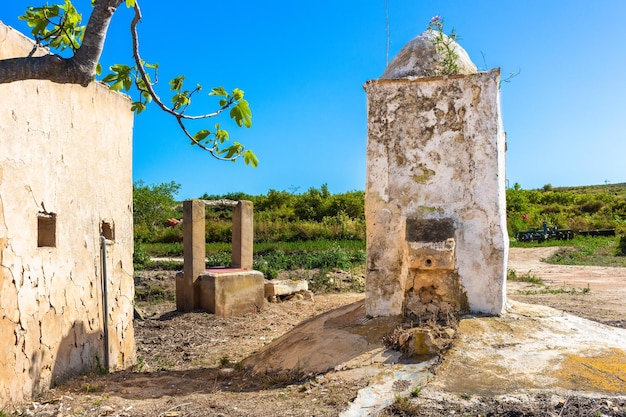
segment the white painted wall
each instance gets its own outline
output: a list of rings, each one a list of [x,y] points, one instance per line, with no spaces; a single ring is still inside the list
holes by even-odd
[[[131,168],[133,116],[128,98],[94,82],[88,87],[55,84],[47,81],[21,81],[0,86],[0,406],[25,400],[58,381],[94,367],[104,360],[100,240],[102,221],[111,224],[115,236],[107,245],[110,369],[126,368],[135,362],[135,348],[133,328],[133,287],[132,178]],[[0,23],[0,59],[26,55],[32,48],[32,43],[22,35]],[[56,235],[53,247],[38,247],[38,212],[56,214]]]
[[[471,311],[500,314],[505,306],[505,285],[508,244],[505,210],[505,138],[500,115],[499,90],[499,69],[484,73],[443,77],[387,79],[369,81],[365,86],[368,99],[368,123],[366,213],[368,251],[366,313],[373,316],[401,314],[409,275],[405,234],[406,219],[452,219],[455,227],[455,268]]]

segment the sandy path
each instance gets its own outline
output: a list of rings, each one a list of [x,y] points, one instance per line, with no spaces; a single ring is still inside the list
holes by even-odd
[[[520,301],[547,305],[577,314],[586,317],[598,319],[605,322],[618,325],[626,320],[626,268],[591,266],[552,265],[542,261],[560,248],[556,247],[546,247],[544,248],[510,248],[508,268],[516,271],[518,275],[530,272],[534,275],[544,280],[545,284],[552,288],[590,288],[589,292],[585,294],[570,295],[566,294],[524,294],[528,291],[540,292],[536,285],[523,282],[508,282],[507,294],[510,298]]]

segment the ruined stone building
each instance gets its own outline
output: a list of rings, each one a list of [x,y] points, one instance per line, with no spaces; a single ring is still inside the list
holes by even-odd
[[[130,366],[136,360],[133,330],[132,197],[131,157],[133,116],[128,98],[94,82],[87,87],[56,84],[46,81],[22,81],[0,85],[0,406],[25,400],[58,381],[99,366],[113,370]],[[16,31],[0,23],[0,59],[25,56],[34,48],[32,42]],[[102,272],[106,272],[107,292],[103,295]],[[102,263],[102,240],[106,249],[106,263]]]
[[[427,31],[407,44],[389,65],[381,78],[366,83],[368,108],[367,178],[365,203],[367,232],[366,311],[371,316],[403,314],[410,318],[440,317],[469,311],[500,314],[505,306],[505,284],[508,247],[505,206],[505,137],[500,114],[499,89],[499,70],[479,73],[463,49],[455,43],[459,72],[453,75],[438,74],[439,53],[433,42],[432,33]]]

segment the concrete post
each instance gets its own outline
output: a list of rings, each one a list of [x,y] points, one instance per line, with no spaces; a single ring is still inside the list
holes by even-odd
[[[233,214],[232,243],[232,266],[236,268],[252,269],[253,263],[253,202],[242,200],[234,207]]]
[[[190,311],[199,307],[199,302],[195,293],[195,282],[201,274],[205,273],[206,259],[205,232],[205,204],[199,200],[183,201],[183,219],[184,267],[182,280],[177,280],[176,293],[176,298],[177,310],[182,311]]]

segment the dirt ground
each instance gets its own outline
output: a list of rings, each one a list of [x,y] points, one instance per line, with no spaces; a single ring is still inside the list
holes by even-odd
[[[508,297],[514,300],[526,303],[540,304],[566,311],[575,315],[620,328],[626,328],[626,268],[582,266],[553,265],[542,262],[560,248],[546,247],[544,248],[511,248],[508,268],[516,271],[517,275],[535,276],[544,280],[544,285],[538,285],[526,282],[507,281],[507,291]]]
[[[308,318],[362,299],[365,295],[354,293],[316,294],[312,300],[295,298],[279,303],[267,303],[260,312],[225,320],[203,312],[177,313],[171,299],[174,287],[174,273],[166,271],[138,271],[136,281],[137,292],[151,295],[159,300],[146,300],[138,304],[145,317],[134,320],[138,361],[134,369],[105,375],[90,374],[78,377],[52,389],[41,398],[21,408],[7,411],[16,415],[43,416],[158,416],[337,416],[368,382],[366,378],[354,376],[348,373],[330,372],[323,375],[295,375],[253,376],[239,365],[241,361]],[[543,304],[613,326],[626,328],[626,268],[553,266],[541,262],[554,248],[512,249],[508,266],[519,275],[533,275],[544,279],[544,285],[521,282],[508,282],[508,298],[522,302]],[[384,415],[457,416],[626,416],[626,398],[564,397],[555,392],[530,395],[515,394],[499,398],[450,396],[444,393],[430,393],[427,398],[421,397],[418,403],[388,409]],[[333,278],[340,287],[347,274],[337,272]]]

